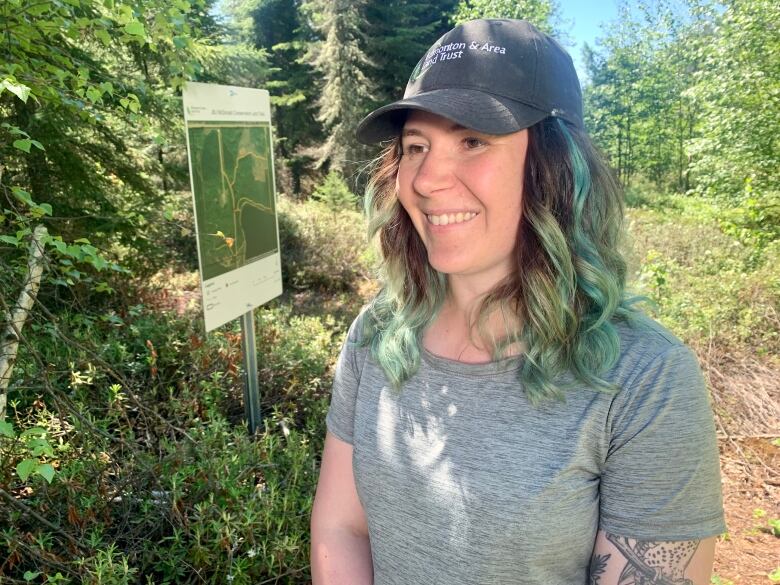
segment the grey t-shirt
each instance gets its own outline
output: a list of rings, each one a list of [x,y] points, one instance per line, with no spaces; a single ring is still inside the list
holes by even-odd
[[[359,346],[360,316],[351,328],[338,363],[327,425],[331,433],[354,446],[353,465],[356,487],[367,517],[376,585],[448,584],[584,585],[597,530],[644,540],[676,540],[699,539],[724,532],[717,445],[707,393],[694,354],[670,333],[648,318],[635,328],[620,323],[621,357],[605,377],[621,389],[613,395],[582,387],[566,392],[566,400],[531,406],[518,379],[521,357],[485,364],[464,364],[424,352],[420,369],[400,392],[393,390],[367,349]]]

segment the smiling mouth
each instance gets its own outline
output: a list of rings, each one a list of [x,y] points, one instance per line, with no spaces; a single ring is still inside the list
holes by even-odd
[[[429,223],[436,225],[448,225],[468,222],[478,215],[478,213],[472,212],[460,212],[456,213],[437,215],[426,214]]]

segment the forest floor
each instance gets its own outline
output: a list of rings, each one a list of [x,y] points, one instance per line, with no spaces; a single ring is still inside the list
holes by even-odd
[[[769,363],[761,363],[755,360],[713,359],[705,352],[698,351],[711,390],[718,429],[724,503],[728,532],[719,539],[716,554],[713,583],[724,585],[763,585],[780,581],[780,525],[775,524],[774,533],[770,521],[777,523],[780,518],[780,446],[777,442],[780,435],[780,370]]]
[[[713,582],[722,585],[766,585],[774,581],[768,575],[780,566],[780,546],[777,538],[772,533],[767,521],[780,517],[780,482],[777,477],[780,466],[780,449],[766,438],[720,439],[721,466],[724,503],[728,533],[720,538],[717,546]]]

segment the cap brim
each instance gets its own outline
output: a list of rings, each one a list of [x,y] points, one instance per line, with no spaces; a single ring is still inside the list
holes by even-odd
[[[509,134],[529,127],[550,115],[550,113],[516,101],[480,91],[457,88],[449,88],[430,91],[391,103],[372,112],[359,123],[356,132],[357,139],[362,143],[370,145],[397,137],[404,123],[409,110],[420,110],[442,116],[465,127],[489,134]]]

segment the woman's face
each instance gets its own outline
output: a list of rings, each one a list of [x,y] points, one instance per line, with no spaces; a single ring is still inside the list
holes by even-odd
[[[413,111],[405,123],[402,134],[402,155],[397,176],[397,191],[400,202],[410,217],[427,250],[429,262],[433,268],[449,275],[483,279],[486,286],[492,286],[513,271],[512,257],[520,220],[524,165],[528,141],[528,130],[506,135],[488,135],[464,128],[443,117],[425,112]]]

